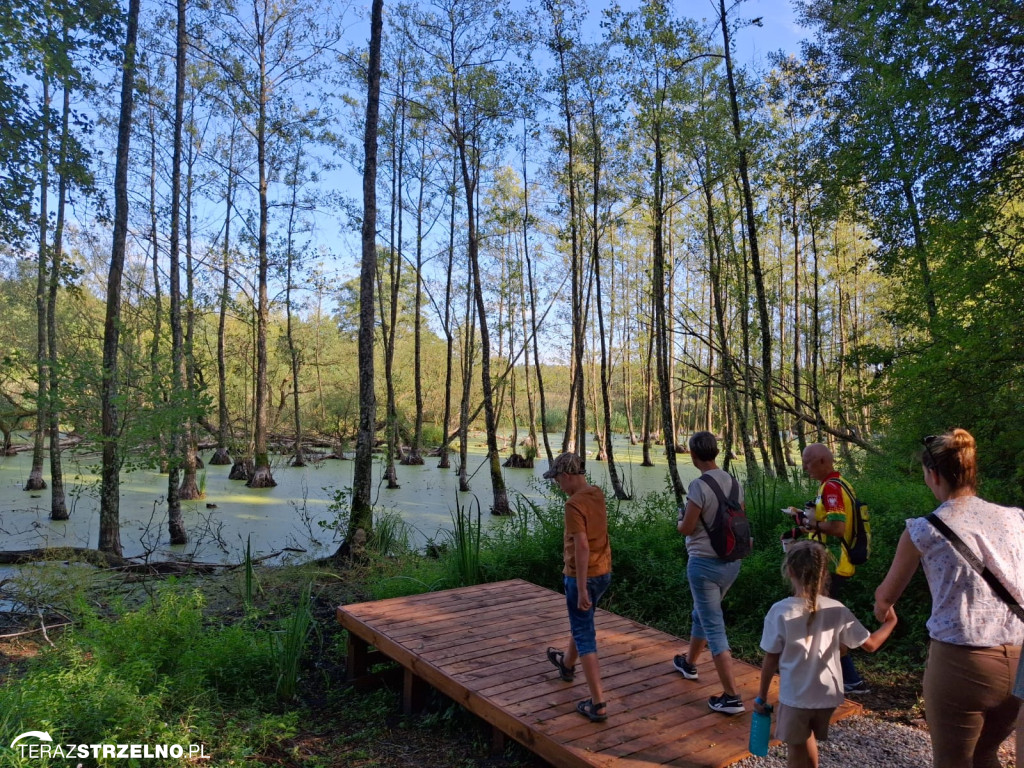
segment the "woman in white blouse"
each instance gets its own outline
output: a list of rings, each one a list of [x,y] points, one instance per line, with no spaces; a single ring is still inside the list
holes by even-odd
[[[974,568],[957,552],[947,538],[924,517],[908,519],[888,574],[875,592],[875,614],[881,618],[900,597],[920,563],[923,567],[932,596],[932,610],[927,626],[931,638],[923,684],[926,715],[933,748],[934,768],[999,768],[998,747],[1012,732],[1020,703],[1012,694],[1024,632],[1024,621],[1017,617]],[[975,496],[977,475],[974,438],[962,428],[924,439],[922,458],[924,481],[941,505],[932,513],[949,527],[1004,584],[1019,604],[1024,586],[1024,512],[985,501]]]

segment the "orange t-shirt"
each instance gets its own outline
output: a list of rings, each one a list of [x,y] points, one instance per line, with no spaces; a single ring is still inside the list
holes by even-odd
[[[586,534],[589,546],[589,556],[586,573],[588,577],[600,576],[611,572],[611,551],[607,528],[607,509],[603,491],[597,486],[588,486],[569,498],[565,504],[564,525],[564,574],[573,578],[577,575],[573,534],[581,532]]]

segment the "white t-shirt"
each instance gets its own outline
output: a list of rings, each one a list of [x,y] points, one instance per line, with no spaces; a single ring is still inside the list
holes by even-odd
[[[930,522],[922,517],[906,520],[906,527],[913,544],[921,554],[923,567],[932,596],[932,610],[927,626],[931,638],[945,643],[978,647],[992,647],[1000,645],[1020,645],[1024,639],[1024,623],[1012,613],[1006,604]],[[947,524],[1001,581],[1019,602],[1024,598],[1024,512],[1018,508],[1003,507],[973,496],[947,500],[933,512]]]
[[[701,516],[709,528],[713,524],[718,507],[718,499],[714,492],[699,478],[692,481],[688,488],[687,503],[692,502],[702,509]],[[712,545],[705,527],[699,519],[693,533],[686,537],[687,556],[707,558],[719,558]],[[738,500],[742,505],[744,497],[742,484],[737,481],[727,472],[721,469],[712,469],[708,473],[717,482],[725,497],[729,499],[734,483],[738,485]]]
[[[761,646],[766,653],[780,653],[779,701],[787,706],[811,709],[838,707],[844,700],[842,672],[840,666],[840,644],[853,649],[863,644],[871,634],[842,603],[827,597],[818,596],[817,609],[809,625],[806,599],[793,596],[773,604],[765,618]]]

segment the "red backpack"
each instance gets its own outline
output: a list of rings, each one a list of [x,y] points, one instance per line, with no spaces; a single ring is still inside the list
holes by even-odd
[[[730,475],[733,485],[730,493],[727,498],[718,483],[710,474],[706,473],[699,478],[709,487],[718,499],[718,507],[713,521],[710,527],[704,520],[703,512],[700,516],[701,522],[708,534],[710,542],[717,556],[723,560],[732,561],[744,558],[752,552],[752,540],[750,523],[739,501],[739,482]]]

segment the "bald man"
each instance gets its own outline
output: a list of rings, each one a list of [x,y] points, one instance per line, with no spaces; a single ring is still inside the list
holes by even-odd
[[[853,511],[853,500],[844,486],[844,481],[834,465],[834,455],[825,444],[815,443],[806,446],[802,454],[803,469],[810,477],[820,483],[818,494],[814,502],[815,512],[813,518],[808,519],[805,526],[811,536],[825,542],[831,537],[839,541],[845,537]],[[846,581],[854,575],[856,568],[849,560],[846,547],[841,546],[839,563],[830,580],[830,597],[842,601],[842,593]],[[848,654],[844,654],[841,658],[845,694],[867,693],[868,689]]]

